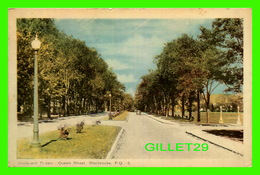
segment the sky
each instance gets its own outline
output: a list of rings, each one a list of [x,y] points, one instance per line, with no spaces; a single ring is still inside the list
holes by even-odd
[[[161,54],[164,44],[178,38],[185,33],[196,38],[200,33],[200,25],[210,29],[212,19],[55,19],[55,24],[58,29],[75,38],[84,41],[88,47],[95,48],[101,56],[113,70],[117,75],[118,80],[124,84],[126,88],[126,92],[134,95],[137,87],[141,81],[141,77],[145,75],[149,72],[149,69],[155,69],[156,67],[154,60],[155,56]],[[221,93],[224,87],[220,85],[213,93]]]

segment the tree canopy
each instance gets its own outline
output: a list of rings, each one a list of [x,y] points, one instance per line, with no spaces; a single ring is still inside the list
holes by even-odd
[[[208,29],[201,27],[201,33],[196,39],[186,34],[185,34],[165,44],[162,53],[155,57],[155,62],[157,65],[157,69],[142,77],[142,80],[137,89],[135,102],[137,107],[148,112],[153,112],[160,113],[167,116],[171,107],[173,116],[176,105],[180,106],[183,118],[185,114],[185,110],[189,111],[189,118],[192,118],[192,111],[195,111],[194,101],[197,101],[198,120],[199,122],[200,98],[203,97],[206,111],[210,108],[210,97],[212,93],[219,84],[225,84],[230,87],[226,91],[240,92],[241,90],[243,79],[243,23],[242,19],[215,19],[212,23],[212,28]]]
[[[109,101],[108,93],[111,93],[114,103],[119,99],[126,100],[121,108],[126,110],[131,108],[131,96],[124,92],[125,88],[123,84],[118,81],[115,73],[113,73],[101,56],[94,48],[89,48],[84,41],[81,41],[58,30],[54,24],[54,20],[49,18],[31,19],[17,19],[17,70],[18,92],[18,112],[27,116],[32,116],[33,98],[33,73],[34,67],[33,63],[34,55],[33,50],[31,46],[31,42],[37,33],[39,39],[42,43],[38,52],[39,80],[39,103],[41,115],[45,113],[50,117],[52,113],[67,116],[74,114],[80,114],[103,111],[107,108]],[[120,110],[116,104],[112,104],[114,110]]]

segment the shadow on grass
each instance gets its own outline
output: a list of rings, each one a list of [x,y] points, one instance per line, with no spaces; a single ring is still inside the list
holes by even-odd
[[[243,132],[244,134],[243,130],[202,130],[205,132],[218,136],[226,137],[233,140],[243,142],[243,134],[244,136]]]
[[[52,140],[42,145],[42,147],[44,147],[48,145],[53,142],[57,141],[58,139],[54,140]]]
[[[86,131],[82,131],[80,132],[76,132],[76,134],[82,134],[86,133]]]
[[[59,140],[71,140],[73,138],[68,138],[64,139],[58,138],[60,139],[52,140],[42,145],[42,147],[44,147],[48,145],[53,142],[55,142]]]

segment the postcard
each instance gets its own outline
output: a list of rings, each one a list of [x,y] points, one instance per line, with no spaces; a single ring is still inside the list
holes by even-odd
[[[155,8],[92,8],[70,9],[40,8],[36,9],[15,8],[9,9],[8,26],[8,67],[9,110],[8,127],[8,158],[10,167],[248,167],[252,166],[252,9],[242,8]]]

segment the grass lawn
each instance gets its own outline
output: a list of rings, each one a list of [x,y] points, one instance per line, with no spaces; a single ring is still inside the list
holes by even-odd
[[[219,136],[228,138],[239,142],[243,142],[243,130],[202,130],[205,132]]]
[[[69,139],[67,140],[62,140],[58,139],[59,135],[59,131],[58,130],[46,133],[40,135],[41,143],[43,146],[40,151],[33,151],[30,148],[30,143],[33,139],[31,138],[22,139],[17,141],[17,158],[22,158],[31,159],[38,158],[47,159],[51,158],[56,159],[62,158],[69,159],[67,158],[90,159],[101,159],[106,157],[112,146],[120,130],[120,127],[99,125],[85,125],[81,133],[76,133],[76,129],[75,127],[70,130]]]
[[[176,118],[169,116],[170,117],[160,116],[155,116],[157,117],[161,117],[163,119],[167,120],[171,120],[183,122],[198,123],[207,123],[206,112],[202,112],[200,113],[201,117],[201,121],[199,122],[197,122],[197,113],[195,112],[193,112],[192,115],[194,117],[194,121],[190,121],[185,119],[180,118]],[[229,112],[224,112],[223,111],[222,116],[224,123],[231,124],[236,124],[237,118],[238,118],[238,114],[237,113]],[[219,123],[220,115],[220,113],[218,112],[210,112],[209,115],[209,123]],[[240,120],[242,124],[243,122],[243,113],[240,113]],[[181,113],[174,113],[177,115],[181,115]]]
[[[128,111],[124,111],[124,112],[117,116],[112,119],[112,120],[117,121],[123,121],[127,119],[128,115]],[[108,120],[109,119],[108,115],[107,117],[105,117],[101,120]]]

